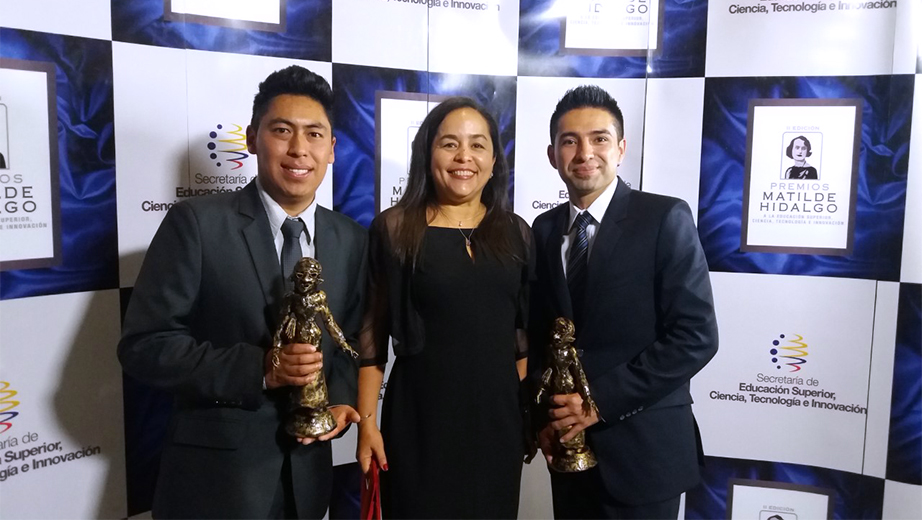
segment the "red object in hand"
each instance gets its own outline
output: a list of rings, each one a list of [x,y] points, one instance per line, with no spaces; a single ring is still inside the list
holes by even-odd
[[[373,458],[370,462],[369,472],[364,479],[364,484],[361,495],[361,511],[360,518],[363,520],[381,520],[381,506],[380,487],[379,468],[377,463]]]

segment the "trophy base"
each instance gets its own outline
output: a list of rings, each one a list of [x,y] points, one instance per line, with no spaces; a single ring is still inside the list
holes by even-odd
[[[554,458],[554,462],[550,466],[554,471],[564,473],[570,473],[584,471],[589,469],[597,465],[597,461],[592,451],[587,449],[581,452],[568,450]]]
[[[286,426],[286,432],[291,436],[303,438],[317,438],[332,431],[336,428],[336,422],[332,414],[328,409],[316,410],[302,408],[293,411],[291,417]]]

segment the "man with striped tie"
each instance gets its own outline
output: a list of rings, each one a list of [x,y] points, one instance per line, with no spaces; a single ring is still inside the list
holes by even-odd
[[[538,279],[532,292],[530,372],[540,374],[551,323],[560,315],[575,320],[576,343],[598,411],[584,412],[579,394],[553,395],[546,423],[539,432],[539,445],[550,463],[557,431],[570,428],[558,441],[565,442],[583,430],[598,460],[597,467],[578,473],[551,473],[555,518],[677,518],[680,494],[697,484],[703,451],[691,407],[689,380],[716,354],[718,337],[707,264],[688,205],[682,200],[633,190],[616,176],[626,150],[621,109],[607,92],[596,86],[583,86],[567,91],[551,117],[548,159],[568,188],[569,201],[535,218],[534,227]]]

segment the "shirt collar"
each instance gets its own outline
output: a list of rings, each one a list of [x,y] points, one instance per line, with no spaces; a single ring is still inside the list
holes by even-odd
[[[274,237],[281,231],[281,227],[286,218],[290,217],[287,213],[263,188],[259,178],[257,176],[256,184],[260,199],[265,209]],[[308,234],[308,244],[312,243],[314,237],[315,219],[317,204],[316,193],[314,199],[311,204],[301,213],[290,218],[300,218],[305,224]]]
[[[611,202],[619,184],[619,178],[616,177],[595,200],[590,205],[586,210],[593,218],[596,222],[600,224]],[[568,225],[566,229],[568,234],[569,233],[577,216],[583,211],[576,206],[572,202],[568,202],[570,211]]]

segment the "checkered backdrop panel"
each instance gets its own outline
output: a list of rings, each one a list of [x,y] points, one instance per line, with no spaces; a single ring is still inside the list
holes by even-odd
[[[243,137],[257,83],[270,72],[296,62],[330,79],[336,95],[337,160],[318,192],[320,202],[365,224],[401,195],[411,138],[426,112],[445,95],[471,95],[499,119],[504,149],[513,170],[508,197],[526,221],[567,200],[566,189],[546,159],[548,119],[556,101],[570,87],[594,82],[612,93],[623,107],[628,154],[619,173],[632,188],[680,197],[697,209],[698,232],[711,268],[721,333],[719,354],[692,383],[707,459],[702,484],[685,495],[681,516],[695,518],[809,515],[820,501],[834,518],[916,518],[922,511],[922,393],[919,386],[922,261],[922,175],[920,91],[922,7],[910,1],[600,0],[263,0],[255,3],[202,0],[50,0],[28,3],[0,0],[0,253],[0,500],[14,517],[105,517],[135,515],[149,509],[171,399],[120,374],[115,356],[120,320],[149,242],[169,206],[182,199],[242,187],[255,176],[255,159],[246,152]],[[358,484],[353,432],[333,442],[336,479],[330,517],[356,517]],[[533,463],[523,471],[521,518],[551,516],[549,483],[544,465]],[[811,136],[817,185],[782,178],[788,161],[781,143],[793,133]]]

